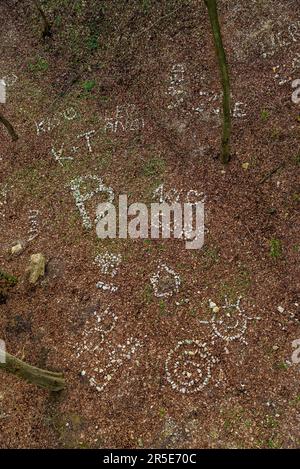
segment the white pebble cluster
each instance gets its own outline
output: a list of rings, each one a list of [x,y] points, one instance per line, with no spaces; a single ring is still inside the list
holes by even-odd
[[[97,255],[95,258],[95,262],[100,268],[102,274],[109,275],[113,277],[117,274],[118,268],[122,260],[122,258],[121,254],[117,254],[109,253],[107,250],[105,253]]]
[[[8,187],[6,183],[0,191],[0,215],[3,219],[5,216],[5,206],[7,205],[7,201]]]
[[[95,311],[90,319],[86,321],[82,334],[82,339],[79,345],[76,346],[76,359],[81,358],[81,376],[86,376],[90,385],[100,392],[106,387],[113,378],[118,369],[123,366],[126,361],[130,361],[138,350],[143,344],[139,339],[132,337],[127,338],[125,344],[120,344],[113,346],[110,342],[109,337],[116,326],[119,317],[108,307],[100,314]]]
[[[202,343],[198,340],[193,340],[187,339],[178,342],[175,348],[171,350],[168,354],[165,365],[166,376],[168,381],[173,389],[184,394],[190,394],[202,390],[209,382],[211,378],[211,371],[213,367],[217,362],[217,359],[208,351],[206,343]]]
[[[68,108],[63,111],[56,113],[54,116],[50,117],[46,117],[44,118],[40,121],[36,121],[35,123],[36,127],[37,135],[39,135],[43,132],[49,132],[54,128],[60,126],[62,123],[62,119],[66,119],[66,120],[70,121],[76,118],[78,114],[76,110],[72,107],[71,107],[69,108]]]
[[[107,283],[100,281],[96,283],[96,288],[100,289],[104,291],[115,293],[118,289],[118,286],[114,285],[110,283]]]
[[[179,107],[184,101],[186,93],[184,84],[185,80],[184,76],[185,74],[186,68],[184,64],[175,64],[172,68],[170,78],[170,85],[168,88],[167,94],[173,98],[172,104],[168,105],[168,109],[173,109]]]
[[[78,177],[71,181],[70,186],[74,196],[76,205],[78,209],[83,220],[83,226],[87,229],[92,229],[92,223],[90,218],[86,210],[84,203],[89,200],[97,194],[102,193],[107,194],[108,198],[108,202],[111,203],[114,199],[114,192],[111,187],[104,185],[102,180],[100,177],[93,175],[89,175],[82,177]],[[80,188],[83,183],[88,180],[97,182],[98,186],[94,191],[83,194],[81,194]],[[102,213],[98,217],[95,222],[101,217]]]
[[[32,241],[33,240],[38,236],[39,232],[39,224],[38,220],[39,212],[38,210],[32,210],[32,208],[29,212],[29,217],[28,215],[29,222],[29,226],[30,224],[28,235],[29,235],[28,242]]]
[[[183,195],[183,190],[177,190],[176,188],[172,188],[165,192],[164,184],[160,184],[153,192],[153,198],[158,199],[161,204],[165,202],[169,204],[179,203]],[[185,201],[187,203],[195,204],[196,202],[200,202],[204,203],[206,199],[204,192],[199,192],[191,188],[186,194]]]
[[[106,336],[112,332],[118,320],[118,316],[108,307],[100,314],[94,311],[92,317],[86,321],[85,326],[82,332],[82,339],[79,345],[76,346],[76,358],[78,358],[84,353],[88,351],[93,353],[97,351],[102,351],[101,345],[104,341]],[[95,345],[95,339],[96,338],[97,342]],[[106,326],[104,328],[104,321]]]
[[[143,129],[145,127],[145,123],[144,118],[140,116],[136,107],[134,104],[126,104],[122,105],[118,105],[115,110],[113,116],[105,116],[105,120],[104,131],[109,133],[110,131],[115,133],[119,132],[136,131]]]
[[[277,308],[278,313],[279,313],[282,315],[289,316],[289,318],[291,321],[299,324],[300,323],[300,319],[298,319],[297,314],[297,312],[299,316],[299,303],[295,302],[292,306],[292,307],[285,308],[280,305]],[[282,330],[286,330],[285,326],[282,325],[280,321],[279,324],[282,329]],[[292,309],[296,312],[291,311],[289,310]]]
[[[100,392],[104,390],[104,389],[112,379],[120,367],[124,366],[124,362],[132,359],[133,355],[135,355],[138,349],[142,347],[142,342],[135,338],[131,337],[127,339],[126,343],[122,345],[120,344],[115,347],[108,350],[108,364],[101,369],[101,366],[95,367],[90,375],[89,380],[90,385],[96,388],[97,391]]]
[[[169,297],[178,292],[181,282],[180,276],[173,270],[163,263],[162,263],[158,265],[158,270],[150,279],[150,281],[154,291],[155,296],[161,298],[165,297],[163,298]],[[161,291],[160,288],[160,278],[162,274],[162,273],[166,274],[170,276],[170,280],[174,283],[173,287],[169,290],[165,292]]]
[[[236,303],[234,304],[229,303],[227,297],[225,297],[225,305],[219,308],[212,300],[209,300],[209,305],[213,313],[212,319],[209,321],[199,321],[203,324],[211,324],[213,331],[213,335],[227,342],[230,342],[235,340],[239,340],[246,345],[248,345],[244,337],[248,326],[248,321],[254,319],[259,320],[262,318],[258,317],[252,318],[247,316],[240,306],[240,301],[242,297],[239,297]]]

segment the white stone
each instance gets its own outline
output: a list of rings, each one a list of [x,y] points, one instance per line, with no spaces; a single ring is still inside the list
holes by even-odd
[[[5,104],[6,102],[6,84],[4,80],[2,78],[0,81],[0,102],[1,104]]]
[[[13,254],[17,254],[21,252],[23,248],[22,244],[19,242],[17,243],[13,246],[12,245],[11,252]]]

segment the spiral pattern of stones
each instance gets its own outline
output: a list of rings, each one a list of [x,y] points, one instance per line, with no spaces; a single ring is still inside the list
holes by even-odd
[[[191,394],[202,390],[210,382],[212,369],[217,362],[217,360],[209,351],[206,343],[202,343],[198,340],[185,339],[178,342],[174,349],[171,350],[168,354],[165,365],[166,377],[172,388],[177,391],[183,394]]]

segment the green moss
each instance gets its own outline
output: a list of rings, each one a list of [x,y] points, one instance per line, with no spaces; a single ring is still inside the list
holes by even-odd
[[[87,46],[87,47],[91,52],[96,51],[99,47],[99,39],[98,35],[94,34],[91,34],[88,38],[86,42]]]
[[[280,240],[275,238],[271,238],[271,239],[269,242],[270,253],[270,257],[274,259],[280,258],[282,254],[282,245]]]
[[[153,302],[153,291],[151,285],[145,285],[143,293],[143,297],[144,301],[148,304],[152,302]]]
[[[145,14],[147,14],[150,8],[151,4],[150,0],[140,0],[140,5],[141,11]]]
[[[274,363],[274,369],[279,370],[286,371],[288,368],[288,366],[286,362],[284,361],[282,361],[278,363]]]
[[[282,130],[276,127],[273,127],[270,132],[270,136],[271,140],[275,141],[280,140],[283,136],[284,134]]]
[[[166,308],[166,304],[164,300],[160,300],[159,303],[159,305],[160,315],[164,316],[167,313]]]
[[[9,290],[16,285],[18,281],[17,277],[16,277],[1,270],[0,271],[0,304],[5,302],[8,296]]]
[[[270,112],[268,110],[264,109],[262,109],[260,114],[261,118],[263,121],[267,121],[268,120],[270,116]]]
[[[165,169],[165,162],[162,158],[156,157],[151,159],[145,164],[143,168],[143,172],[144,176],[149,177],[157,177],[163,173],[164,173]]]
[[[82,417],[80,415],[73,413],[68,413],[63,415],[56,414],[52,415],[48,418],[48,423],[56,432],[61,443],[64,448],[83,448],[90,446],[80,439],[80,435],[83,425]]]
[[[215,299],[218,303],[218,300],[221,304],[225,296],[230,302],[235,303],[241,295],[245,296],[251,285],[251,277],[250,273],[245,266],[241,265],[237,273],[233,278],[226,281],[220,283],[219,288],[219,295]]]
[[[212,245],[208,245],[203,247],[203,249],[199,251],[197,250],[193,253],[195,256],[199,256],[199,254],[202,258],[202,260],[203,268],[208,269],[212,268],[219,260],[219,248],[216,246]]]
[[[296,156],[295,154],[294,160],[297,165],[300,165],[300,151]]]
[[[28,67],[30,68],[28,69],[34,73],[42,73],[47,71],[49,67],[48,61],[45,59],[41,57],[38,57],[35,62],[29,63]]]
[[[84,82],[83,81],[82,88],[83,88],[85,92],[91,92],[94,88],[96,85],[96,84],[95,80],[88,80]]]
[[[281,448],[281,445],[279,441],[275,439],[271,438],[272,439],[267,440],[266,445],[268,448],[273,449],[277,449]]]
[[[278,427],[278,421],[273,416],[269,415],[267,415],[265,419],[265,424],[267,427],[272,429]]]
[[[13,286],[17,284],[18,280],[17,277],[16,277],[5,272],[1,270],[0,271],[0,280],[5,281],[9,286]]]

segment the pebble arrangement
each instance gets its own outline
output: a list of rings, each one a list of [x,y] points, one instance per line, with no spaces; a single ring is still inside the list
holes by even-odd
[[[30,224],[28,235],[29,235],[28,242],[30,242],[32,241],[38,236],[39,232],[39,224],[38,220],[39,212],[40,211],[31,209],[29,212],[29,217],[28,215],[29,221],[29,226]]]
[[[107,250],[105,253],[97,255],[95,258],[95,262],[100,268],[101,273],[113,277],[117,274],[118,270],[118,268],[122,260],[122,256],[120,254],[116,254],[110,253]]]
[[[94,312],[91,319],[87,320],[82,335],[82,340],[76,350],[76,359],[83,356],[81,376],[87,376],[90,385],[100,392],[108,385],[120,367],[132,358],[143,345],[142,340],[132,337],[127,338],[125,344],[113,347],[108,338],[117,324],[118,316],[108,308],[102,314]],[[199,340],[185,339],[177,342],[174,348],[168,352],[165,362],[165,369],[166,379],[174,391],[184,394],[190,394],[202,391],[212,380],[212,372],[219,361],[210,351],[207,343]],[[246,345],[248,345],[244,338],[248,321],[252,319],[262,319],[247,317],[240,306],[240,297],[236,303],[230,304],[226,297],[225,305],[220,308],[210,300],[210,307],[213,311],[213,317],[211,321],[200,321],[201,325],[211,323],[213,339],[209,343],[213,346],[216,338],[220,338],[227,343],[237,340]],[[222,319],[217,319],[216,316],[221,310],[225,311]],[[105,341],[105,349],[102,347]]]
[[[102,313],[94,311],[85,323],[80,341],[76,346],[75,357],[81,360],[82,376],[86,376],[90,385],[100,392],[112,381],[118,370],[131,360],[144,345],[140,339],[132,336],[128,337],[124,344],[113,345],[110,340],[111,336],[117,325],[119,317],[108,306]],[[211,353],[206,342],[192,339],[179,340],[168,353],[165,362],[165,372],[167,381],[174,391],[184,394],[192,394],[203,390],[212,381],[212,372],[219,360]],[[212,339],[209,343],[213,345],[218,338],[227,344],[236,340],[247,346],[245,338],[249,321],[262,319],[258,317],[249,317],[240,305],[241,297],[233,305],[225,297],[225,305],[218,307],[211,299],[209,304],[212,314],[210,321],[198,321],[202,324],[211,326]],[[110,204],[114,199],[114,190],[104,184],[102,178],[95,175],[78,176],[70,182],[70,187],[85,228],[90,230],[97,219],[92,220],[84,204],[97,195],[104,194]],[[145,121],[138,113],[135,105],[126,105],[117,106],[112,116],[105,115],[103,129],[114,134],[142,130],[145,126]],[[168,298],[179,292],[181,280],[179,275],[164,263],[160,262],[156,273],[151,276],[150,281],[156,298]],[[172,109],[180,107],[184,102],[187,96],[186,79],[187,69],[185,64],[174,64],[171,70],[167,94],[173,101],[167,108]],[[261,44],[263,57],[273,56],[277,47],[282,48],[297,42],[300,37],[300,21],[289,25],[287,30],[270,35],[267,42]],[[200,91],[200,103],[191,110],[203,118],[209,115],[219,115],[221,95],[212,91]],[[45,118],[35,123],[37,136],[51,131],[56,127],[60,126],[63,120],[72,121],[79,115],[74,108],[69,108],[49,118]],[[95,256],[94,263],[99,266],[101,274],[115,278],[123,256],[107,252]],[[184,191],[173,188],[166,192],[162,183],[152,194],[161,202],[174,203],[179,201]],[[38,237],[38,210],[30,210],[29,220],[30,226],[28,242]],[[291,80],[287,69],[282,70],[277,66],[273,68],[274,78],[281,86]],[[58,151],[53,146],[50,153],[61,166],[65,160],[73,160],[72,156],[64,156],[64,142]],[[93,152],[91,140],[97,131],[92,130],[80,134],[75,138],[84,140],[89,153]],[[119,290],[117,286],[109,282],[98,281],[95,287],[108,293],[114,293]],[[233,117],[242,118],[247,115],[245,110],[246,104],[239,101],[234,104]],[[204,194],[190,189],[186,195],[187,202],[205,201]],[[8,189],[6,185],[0,192],[0,216],[4,217]],[[13,74],[3,78],[6,85],[11,87],[18,78]],[[300,55],[298,52],[292,63],[292,71],[300,68]],[[97,187],[93,190],[82,193],[82,187],[90,182]],[[291,319],[299,323],[294,313],[287,311]],[[76,153],[79,148],[74,144],[69,152]],[[285,309],[280,306],[277,312],[284,313]],[[294,303],[298,310],[299,305]]]
[[[283,86],[284,84],[289,83],[293,80],[293,74],[297,73],[300,68],[300,53],[296,53],[296,54],[292,61],[291,65],[283,64],[272,67],[272,70],[274,74],[274,79],[278,84],[279,86]]]
[[[76,146],[73,141],[71,147],[67,150],[67,155],[74,154],[80,150],[80,146],[77,146],[77,141],[80,139],[84,139],[88,152],[91,153],[93,152],[91,141],[92,137],[97,132],[94,130],[90,130],[76,136]],[[64,161],[73,161],[75,157],[71,156],[64,156],[65,147],[65,143],[63,142],[58,150],[53,143],[51,150],[51,154],[55,161],[59,163],[62,166],[64,166]]]
[[[127,104],[123,105],[118,105],[115,110],[112,116],[105,116],[105,120],[104,129],[105,132],[120,133],[136,131],[142,130],[145,126],[144,118],[139,116],[137,108],[134,104]]]
[[[295,302],[293,305],[286,308],[281,305],[278,306],[276,312],[274,313],[277,317],[276,318],[280,327],[283,331],[287,330],[285,323],[286,323],[286,320],[293,323],[300,324],[300,306],[298,302]],[[279,317],[278,319],[278,315],[279,313]]]
[[[200,202],[204,203],[206,199],[205,193],[192,189],[187,191],[184,197],[184,190],[179,190],[175,188],[172,188],[166,191],[164,185],[165,184],[160,184],[153,192],[152,197],[157,200],[161,203],[166,203],[170,204],[179,203],[183,198],[184,202],[194,204],[192,203]]]
[[[90,376],[89,381],[90,385],[96,388],[97,391],[101,392],[107,386],[114,376],[119,369],[123,366],[126,361],[130,361],[132,358],[142,346],[142,342],[137,339],[132,337],[129,337],[126,342],[126,344],[119,344],[116,348],[112,348],[112,347],[108,350],[107,365],[102,368],[99,366],[94,368],[94,373]]]
[[[57,144],[53,143],[50,149],[50,154],[57,163],[64,167],[64,161],[73,161],[74,157],[69,155],[74,154],[80,150],[80,146],[77,145],[78,139],[84,139],[89,153],[93,153],[93,150],[91,140],[98,132],[102,133],[103,132],[123,133],[135,131],[141,131],[145,126],[144,118],[139,115],[137,108],[134,104],[127,104],[123,105],[118,105],[112,117],[107,117],[107,116],[100,118],[105,122],[98,129],[86,131],[76,136],[76,145],[73,141],[67,151],[66,155],[64,155],[65,147],[65,142],[61,143],[59,148],[57,148]],[[35,122],[37,136],[50,131],[62,125],[64,120],[71,121],[77,119],[79,115],[75,108],[71,107],[56,114],[52,117],[46,117],[41,120]]]
[[[154,291],[154,295],[159,298],[166,298],[171,296],[176,293],[178,293],[181,282],[180,276],[173,270],[163,263],[159,263],[157,272],[150,278],[150,281]],[[161,284],[161,278],[163,274],[166,278],[163,283],[166,283],[166,279],[168,284],[166,290]]]
[[[85,326],[82,333],[82,339],[76,350],[76,358],[79,358],[83,353],[87,352],[93,353],[97,351],[102,351],[102,347],[100,347],[104,341],[106,336],[114,330],[118,317],[115,313],[111,311],[110,307],[108,307],[100,314],[95,311],[93,313],[91,319],[87,319]],[[97,336],[97,344],[93,343],[92,340],[94,335]]]
[[[165,365],[166,377],[172,388],[177,391],[184,394],[188,394],[200,391],[211,381],[213,368],[218,363],[218,359],[212,355],[206,344],[198,340],[185,339],[178,342],[176,346],[168,354]],[[216,338],[220,338],[227,343],[238,340],[247,346],[247,343],[244,337],[247,329],[248,321],[254,319],[259,320],[259,317],[253,318],[246,316],[240,305],[241,296],[236,303],[232,304],[225,297],[225,305],[220,308],[210,299],[209,305],[213,313],[211,321],[198,321],[202,324],[211,324],[212,328],[212,339],[209,344],[214,345]]]
[[[117,274],[119,266],[122,260],[122,256],[120,254],[116,255],[107,251],[103,254],[97,255],[94,262],[99,266],[102,274],[107,275],[113,277]],[[100,281],[96,285],[97,288],[105,291],[114,293],[118,290],[118,286],[116,286],[111,283],[107,283]]]
[[[96,283],[96,288],[101,289],[101,290],[114,293],[118,291],[118,286],[114,285],[111,283],[107,283],[100,281]]]
[[[81,357],[83,370],[81,372],[81,376],[87,376],[90,385],[100,392],[108,385],[118,370],[123,366],[126,361],[130,361],[142,344],[140,340],[133,337],[126,338],[126,344],[119,344],[116,346],[112,346],[109,337],[113,331],[118,321],[118,317],[109,306],[100,314],[95,311],[90,319],[86,321],[82,334],[82,340],[76,351],[76,359]],[[117,273],[122,257],[120,254],[114,254],[107,251],[102,254],[96,255],[94,263],[99,266],[102,274],[114,277]],[[109,293],[113,293],[117,291],[118,287],[112,284],[99,281],[95,286]],[[105,350],[102,346],[105,340]]]
[[[169,79],[170,83],[168,87],[167,93],[172,99],[172,103],[168,105],[168,109],[173,109],[179,107],[184,101],[186,95],[185,84],[185,75],[186,69],[185,64],[176,64],[172,66],[170,77]]]
[[[152,198],[159,201],[160,204],[165,203],[172,205],[178,203],[182,203],[191,204],[195,206],[197,202],[204,204],[206,199],[205,193],[192,189],[187,191],[185,195],[183,190],[179,190],[175,188],[171,188],[167,192],[164,187],[164,184],[160,184],[152,193]],[[193,232],[193,226],[190,224],[182,224],[185,226],[182,226],[181,222],[177,223],[174,222],[170,229],[170,233],[175,236],[175,232],[180,233],[181,239],[189,239],[190,233]],[[162,231],[162,217],[160,217],[156,220],[151,221],[153,227],[158,228]]]
[[[188,95],[187,84],[187,69],[185,64],[174,64],[172,67],[169,82],[170,82],[166,94],[172,98],[172,103],[168,105],[168,109],[173,109],[178,108],[183,105]],[[199,92],[200,101],[198,105],[191,108],[192,113],[196,114],[204,120],[209,120],[211,116],[219,116],[221,111],[220,107],[220,103],[222,99],[222,94],[209,90],[203,90]],[[245,107],[246,105],[242,102],[235,102],[233,110],[233,117],[238,118],[242,118],[246,116]],[[201,80],[205,81],[205,76],[201,76]]]
[[[74,107],[71,107],[63,111],[57,113],[52,117],[46,117],[41,120],[42,121],[37,121],[35,122],[37,135],[41,135],[43,133],[49,132],[53,130],[54,128],[58,127],[62,124],[63,120],[71,121],[77,118],[78,114]]]
[[[6,183],[0,190],[0,216],[3,218],[5,218],[5,207],[7,204],[8,187]]]
[[[165,365],[166,378],[173,389],[183,394],[191,394],[202,390],[210,382],[212,369],[217,364],[217,359],[210,354],[206,343],[202,343],[198,340],[185,339],[178,342],[175,347],[168,354]]]
[[[174,203],[179,202],[180,198],[180,195],[182,191],[176,190],[178,189],[173,188],[166,192],[164,188],[164,184],[160,184],[153,192],[153,199],[158,199],[159,203],[165,203],[163,202],[170,203]]]
[[[4,80],[0,79],[0,104],[5,104],[6,102],[6,84]]]
[[[210,299],[209,305],[213,313],[211,321],[198,321],[202,324],[211,324],[213,336],[221,339],[228,343],[232,341],[238,340],[247,346],[247,343],[244,337],[248,326],[248,321],[253,320],[260,320],[260,317],[253,318],[246,315],[240,305],[241,297],[238,298],[237,302],[233,304],[229,303],[227,297],[225,297],[225,304],[220,308],[213,302]]]
[[[88,214],[84,203],[93,198],[95,195],[103,193],[107,195],[108,201],[109,203],[113,202],[114,198],[114,192],[112,188],[105,185],[100,177],[93,175],[88,175],[83,177],[80,176],[71,181],[70,186],[72,192],[75,199],[75,203],[79,211],[83,221],[83,226],[87,229],[91,229],[93,225],[92,226],[92,221]],[[88,182],[95,182],[97,185],[96,189],[90,192],[87,192],[83,195],[80,190],[82,185]],[[93,222],[97,223],[97,217]],[[98,217],[102,216],[99,213]]]
[[[196,113],[197,115],[205,120],[209,120],[211,115],[215,116],[219,116],[221,111],[220,104],[222,98],[222,94],[211,91],[200,91],[199,95],[201,96],[201,101],[197,106],[192,108],[192,111]],[[242,118],[247,116],[246,109],[246,104],[240,101],[234,102],[232,114],[233,118]]]
[[[100,314],[95,311],[90,319],[86,321],[82,334],[82,339],[80,343],[76,348],[76,359],[80,358],[82,368],[81,375],[86,376],[90,385],[100,392],[109,384],[119,369],[127,362],[131,360],[142,346],[142,342],[139,339],[132,337],[127,338],[125,344],[112,345],[109,338],[117,323],[118,316],[108,307],[104,312]],[[105,348],[101,347],[105,340]]]
[[[93,152],[92,148],[91,141],[92,136],[96,134],[96,131],[94,130],[89,130],[91,131],[87,131],[81,134],[77,135],[77,139],[85,139],[88,150],[91,154]],[[77,151],[78,148],[74,147],[73,146],[73,151]]]
[[[300,20],[290,24],[283,30],[279,31],[275,33],[271,30],[271,32],[263,37],[260,43],[262,53],[262,57],[265,58],[272,57],[275,53],[277,49],[285,49],[293,44],[297,43],[300,38]]]
[[[54,146],[52,146],[51,151],[51,153],[55,161],[59,163],[62,167],[63,165],[63,161],[71,161],[75,158],[72,157],[64,156],[63,157],[64,147],[65,144],[63,143],[58,151]]]

